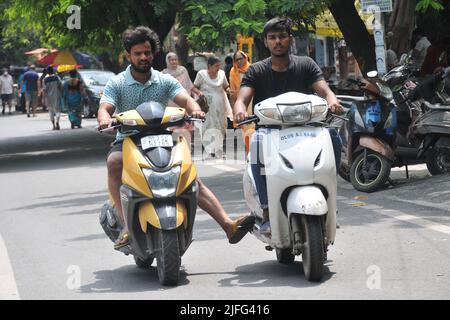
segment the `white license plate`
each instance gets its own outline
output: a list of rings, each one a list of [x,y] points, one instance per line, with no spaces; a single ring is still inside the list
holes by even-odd
[[[156,135],[154,136],[148,136],[141,138],[141,141],[142,149],[146,150],[146,149],[158,147],[172,147],[173,145],[172,135]]]

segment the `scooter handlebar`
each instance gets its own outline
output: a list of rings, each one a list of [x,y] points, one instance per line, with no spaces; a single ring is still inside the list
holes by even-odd
[[[241,122],[237,123],[237,127],[239,127],[246,124],[254,122],[257,123],[259,122],[259,118],[255,115],[248,117],[247,119]]]

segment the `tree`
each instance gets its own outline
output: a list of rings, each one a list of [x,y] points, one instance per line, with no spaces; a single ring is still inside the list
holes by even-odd
[[[107,65],[114,71],[120,71],[117,59],[123,50],[121,36],[124,30],[131,26],[143,25],[148,26],[157,32],[162,43],[174,24],[179,1],[171,0],[152,2],[141,0],[112,0],[107,2],[98,0],[78,0],[78,5],[81,9],[81,29],[68,29],[67,20],[70,15],[65,11],[73,2],[68,0],[46,1],[22,0],[10,0],[10,5],[6,8],[4,17],[9,22],[3,34],[8,38],[14,38],[18,31],[25,32],[29,30],[34,30],[40,35],[40,39],[43,45],[68,49],[76,48],[80,50],[85,50],[102,56]],[[162,67],[161,62],[165,58],[161,55],[155,58],[155,67]]]

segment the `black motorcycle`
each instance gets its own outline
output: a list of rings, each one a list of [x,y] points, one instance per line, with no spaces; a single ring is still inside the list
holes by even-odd
[[[351,182],[355,189],[364,192],[372,192],[377,190],[386,183],[389,177],[392,165],[395,159],[394,151],[395,146],[397,119],[397,109],[393,101],[392,91],[379,77],[376,71],[367,73],[367,79],[353,80],[364,94],[364,97],[352,96],[337,96],[347,111],[346,116],[349,120],[341,126],[339,131],[343,144],[343,150],[341,166],[339,170],[340,176]]]

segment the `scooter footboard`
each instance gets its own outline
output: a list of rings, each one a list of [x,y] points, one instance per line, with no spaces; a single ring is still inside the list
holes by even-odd
[[[289,217],[293,213],[299,214],[312,215],[323,215],[327,214],[328,210],[327,200],[322,192],[319,187],[313,186],[300,186],[291,190],[287,199],[287,212]]]

